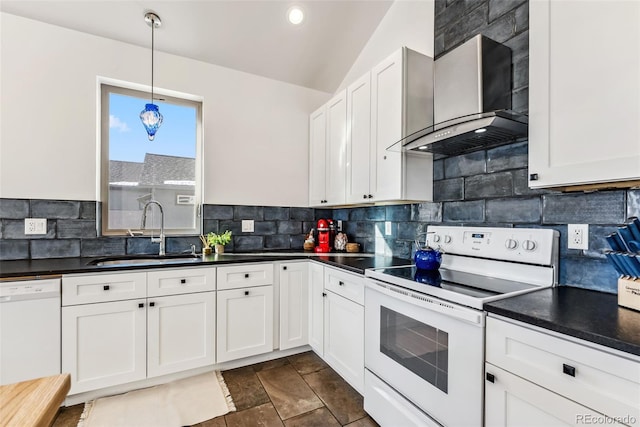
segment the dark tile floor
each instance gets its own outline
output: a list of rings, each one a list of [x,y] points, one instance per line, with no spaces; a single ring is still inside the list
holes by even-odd
[[[363,398],[332,369],[312,351],[300,354],[222,372],[236,407],[236,411],[220,417],[201,423],[194,427],[251,427],[255,426],[318,427],[346,426],[353,427],[369,427],[378,425],[363,410]],[[54,427],[75,427],[83,410],[83,403],[72,407],[62,408],[54,423]]]

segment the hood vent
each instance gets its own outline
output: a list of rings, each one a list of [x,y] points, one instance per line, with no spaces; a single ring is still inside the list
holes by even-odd
[[[510,143],[527,137],[528,118],[524,115],[511,111],[511,49],[481,35],[477,35],[457,48],[437,59],[434,63],[434,125],[409,135],[389,149],[396,150],[427,152],[450,156],[489,148]]]

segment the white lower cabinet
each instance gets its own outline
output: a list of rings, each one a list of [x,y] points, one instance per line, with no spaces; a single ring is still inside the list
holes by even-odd
[[[71,373],[71,388],[69,394],[74,394],[143,379],[146,377],[146,299],[141,299],[62,307],[62,372]]]
[[[309,315],[308,304],[309,295],[308,278],[308,262],[299,262],[283,263],[279,265],[279,349],[283,350],[297,347],[309,344],[309,334],[308,319]]]
[[[489,427],[498,426],[551,426],[595,424],[640,426],[640,358],[631,354],[626,355],[580,340],[514,321],[488,316],[486,326],[485,425]]]
[[[316,353],[320,356],[358,392],[363,393],[364,389],[364,313],[363,300],[359,297],[364,295],[364,277],[354,274],[348,273],[343,270],[323,266],[312,262],[309,267],[310,294],[309,299],[309,343]]]
[[[217,358],[218,363],[273,351],[273,285],[217,291]]]
[[[147,376],[151,377],[178,372],[203,366],[215,364],[215,291],[198,293],[150,298],[148,302],[147,315],[147,345],[148,349],[147,362]]]

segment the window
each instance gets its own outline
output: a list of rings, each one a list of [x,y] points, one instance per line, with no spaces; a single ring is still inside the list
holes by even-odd
[[[102,235],[125,235],[131,230],[141,230],[142,209],[149,200],[157,200],[163,206],[165,233],[169,235],[201,234],[201,227],[199,218],[201,197],[201,119],[202,103],[197,101],[166,96],[154,100],[164,118],[163,123],[153,141],[149,141],[139,117],[140,112],[149,101],[148,93],[131,89],[101,84],[101,169]],[[144,233],[148,234],[160,228],[161,217],[156,206],[150,205]]]

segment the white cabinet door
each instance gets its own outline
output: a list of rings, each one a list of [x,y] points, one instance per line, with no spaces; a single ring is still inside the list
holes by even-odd
[[[273,285],[238,289],[217,291],[217,343],[216,347],[218,363],[273,351]]]
[[[311,114],[309,119],[310,137],[309,174],[309,206],[319,206],[324,204],[326,193],[326,106],[323,106]]]
[[[324,334],[324,360],[361,394],[364,390],[364,307],[332,292],[326,292],[324,317],[325,321]]]
[[[326,201],[327,205],[341,205],[345,203],[346,189],[345,190],[346,174],[346,90],[342,90],[327,103],[327,114],[326,129],[327,133],[326,196]]]
[[[204,292],[179,295],[148,298],[148,372],[147,376],[152,377],[215,364],[215,292]]]
[[[371,128],[372,148],[375,152],[375,165],[376,177],[375,184],[370,191],[374,194],[376,200],[402,199],[402,153],[398,150],[386,150],[392,145],[400,140],[403,134],[403,50],[399,50],[372,69],[371,76]]]
[[[324,302],[325,298],[324,283],[324,266],[311,261],[309,264],[309,344],[318,355],[322,357],[324,354]]]
[[[573,426],[591,424],[604,424],[604,416],[560,395],[559,395],[490,364],[486,364],[486,370],[487,376],[492,376],[492,381],[485,380],[485,426],[489,427],[558,426]],[[606,424],[620,426],[613,418],[608,418]]]
[[[147,272],[147,295],[150,297],[212,291],[216,290],[216,270],[213,266],[203,268],[160,269]]]
[[[143,379],[146,377],[146,299],[133,300],[62,307],[62,372],[71,373],[71,388],[69,395]]]
[[[529,174],[537,174],[537,179],[529,181],[529,187],[536,188],[597,183],[640,179],[640,17],[640,2],[623,0],[583,2],[538,0],[530,2],[529,142]]]
[[[299,262],[297,263],[286,263],[280,264],[280,277],[279,286],[280,300],[279,309],[280,313],[279,348],[281,350],[307,345],[309,341],[309,329],[308,322],[309,314],[308,303],[309,297],[308,266],[308,262]]]
[[[375,170],[370,166],[375,160],[375,150],[371,150],[371,71],[347,87],[347,159],[346,168],[347,184],[346,203],[363,203],[374,197],[370,190],[370,182],[375,183]]]

